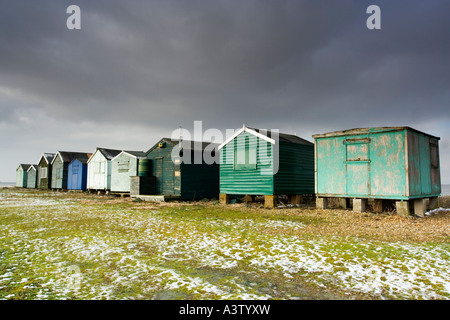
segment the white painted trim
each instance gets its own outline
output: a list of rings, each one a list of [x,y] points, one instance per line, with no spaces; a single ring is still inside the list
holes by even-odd
[[[115,158],[116,158],[123,154],[124,153],[126,152],[122,150],[119,154],[112,158],[111,161],[115,160]]]
[[[101,148],[97,148],[95,152],[93,153],[89,159],[88,158],[87,164],[89,164],[90,160],[93,159],[94,155],[101,150],[99,149]],[[102,153],[101,155],[105,160],[106,158]]]
[[[27,171],[27,172],[31,170],[32,169],[34,169],[37,173],[37,169],[33,167],[35,166],[33,165],[31,165]]]
[[[51,164],[53,165],[54,162],[58,156],[59,156],[62,162],[64,163],[64,160],[60,154],[59,150],[52,160]]]
[[[275,140],[269,137],[249,128],[245,128],[245,130],[244,131],[254,135],[266,141],[272,143],[270,144],[275,144]]]
[[[127,151],[123,150],[119,153],[119,154],[111,159],[112,162],[115,158],[116,158],[123,154],[125,154],[133,158],[138,159],[147,159],[144,157],[139,157],[129,153]],[[139,152],[143,152],[143,153],[145,152],[141,151]]]
[[[218,146],[218,150],[219,150],[234,139],[243,132],[245,132],[249,133],[266,141],[272,143],[270,144],[275,144],[275,140],[269,137],[249,128],[247,128],[244,124],[243,127],[237,131],[229,138],[220,145]]]

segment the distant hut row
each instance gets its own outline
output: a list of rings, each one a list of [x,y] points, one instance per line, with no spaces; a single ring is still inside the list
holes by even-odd
[[[69,152],[43,153],[37,165],[21,164],[17,169],[17,186],[30,188],[108,191],[153,199],[158,196],[179,198],[185,200],[219,197],[221,203],[229,203],[232,197],[244,196],[245,201],[253,201],[256,196],[263,196],[266,208],[276,206],[280,196],[286,196],[291,203],[300,204],[305,195],[315,195],[317,208],[327,209],[331,201],[345,208],[352,206],[354,211],[365,211],[370,201],[374,213],[385,209],[388,202],[394,203],[397,212],[407,215],[413,210],[415,214],[422,215],[428,207],[435,207],[441,191],[438,138],[408,127],[385,127],[354,129],[314,135],[315,144],[295,135],[261,130],[244,126],[220,145],[190,141],[180,141],[163,138],[146,152],[97,148],[94,153]],[[218,161],[208,162],[202,157],[208,148],[212,148],[212,154]],[[200,160],[187,163],[182,159],[197,159],[200,153]]]

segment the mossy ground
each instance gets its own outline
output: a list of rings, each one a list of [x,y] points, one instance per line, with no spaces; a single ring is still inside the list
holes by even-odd
[[[0,190],[0,298],[7,299],[450,299],[450,247],[449,214],[445,212],[424,218],[404,218],[391,214],[356,213],[344,210],[317,210],[310,206],[270,210],[254,205],[239,204],[224,206],[214,201],[154,203],[134,201],[130,199],[79,193],[57,192],[7,188]],[[67,270],[74,266],[81,272],[75,276]]]

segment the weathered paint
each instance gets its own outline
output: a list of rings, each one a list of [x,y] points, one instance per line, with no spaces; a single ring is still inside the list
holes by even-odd
[[[39,162],[38,163],[38,176],[37,181],[38,179],[37,185],[39,189],[50,189],[51,187],[52,170],[52,166],[51,163],[55,156],[55,154],[51,153],[44,153],[41,157]]]
[[[27,188],[36,188],[37,186],[37,174],[38,166],[36,165],[31,165],[27,171]]]
[[[67,189],[67,166],[64,163],[60,157],[56,156],[53,162],[52,163],[52,171],[51,188],[54,189]],[[66,177],[64,180],[62,177]]]
[[[395,127],[391,128],[373,128],[355,129],[318,135],[314,135],[316,146],[315,156],[316,192],[318,196],[367,198],[390,199],[409,199],[413,198],[435,196],[440,194],[440,181],[438,147],[438,138],[431,136],[408,127]],[[431,149],[432,148],[437,162],[432,167],[431,162],[432,154]]]
[[[16,187],[20,187],[25,188],[27,187],[27,170],[29,169],[31,165],[29,164],[20,164],[16,170]]]
[[[313,144],[295,136],[288,135],[302,141],[298,143],[280,140],[273,143],[260,136],[256,136],[251,132],[258,129],[254,129],[249,132],[243,131],[221,146],[220,155],[220,194],[273,195],[314,194],[314,148]],[[239,154],[249,154],[248,159],[252,157],[255,161],[243,168],[238,165]]]
[[[68,177],[67,188],[70,190],[87,190],[87,162],[78,160],[79,159],[75,159],[70,162],[68,169]]]

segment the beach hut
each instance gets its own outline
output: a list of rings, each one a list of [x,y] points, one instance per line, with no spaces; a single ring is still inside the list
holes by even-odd
[[[37,186],[37,178],[38,166],[36,165],[30,165],[30,166],[27,171],[27,188],[36,188]]]
[[[27,171],[31,165],[29,164],[20,164],[16,170],[16,187],[19,187],[26,188],[27,184]]]
[[[87,189],[92,190],[102,190],[106,191],[111,189],[111,160],[121,152],[121,150],[102,148],[97,148],[87,162],[88,167],[87,176]]]
[[[68,175],[67,190],[87,190],[87,170],[88,172],[87,164],[88,158],[82,158],[80,159],[73,159],[70,163],[68,167]]]
[[[211,157],[215,157],[215,151],[217,148],[217,144],[188,141],[173,140],[168,138],[163,138],[145,153],[147,158],[151,160],[149,167],[149,173],[154,179],[154,190],[156,195],[161,195],[167,198],[172,197],[184,200],[197,200],[205,198],[217,198],[219,189],[219,167],[217,161],[212,161]],[[205,162],[205,154],[209,155],[208,160]]]
[[[138,176],[139,162],[147,162],[148,160],[145,152],[141,151],[123,151],[120,153],[111,160],[111,192],[130,192],[130,176]]]
[[[315,164],[317,207],[326,208],[328,204],[328,198],[339,198],[342,206],[347,207],[352,199],[354,211],[365,211],[369,199],[373,199],[373,212],[379,212],[383,210],[383,203],[395,201],[397,212],[404,215],[410,215],[410,202],[416,215],[423,215],[426,210],[427,199],[432,208],[437,206],[437,201],[441,191],[439,155],[439,138],[408,127],[376,127],[374,128],[360,128],[314,135],[315,143]]]
[[[251,128],[244,126],[219,146],[220,154],[220,201],[227,204],[230,200],[230,195],[245,195],[246,201],[250,201],[257,195],[263,195],[265,199],[265,207],[272,208],[277,204],[278,196],[285,195],[289,197],[291,202],[297,204],[301,202],[304,195],[312,195],[314,191],[314,144],[295,135]]]
[[[52,189],[68,189],[68,170],[69,164],[73,161],[71,160],[77,159],[83,161],[87,161],[91,155],[90,153],[80,152],[76,152],[58,151],[56,155],[52,161],[52,180],[51,185]]]
[[[38,178],[37,187],[40,189],[47,189],[51,188],[51,182],[52,168],[51,163],[56,154],[53,153],[43,153],[38,163]]]

